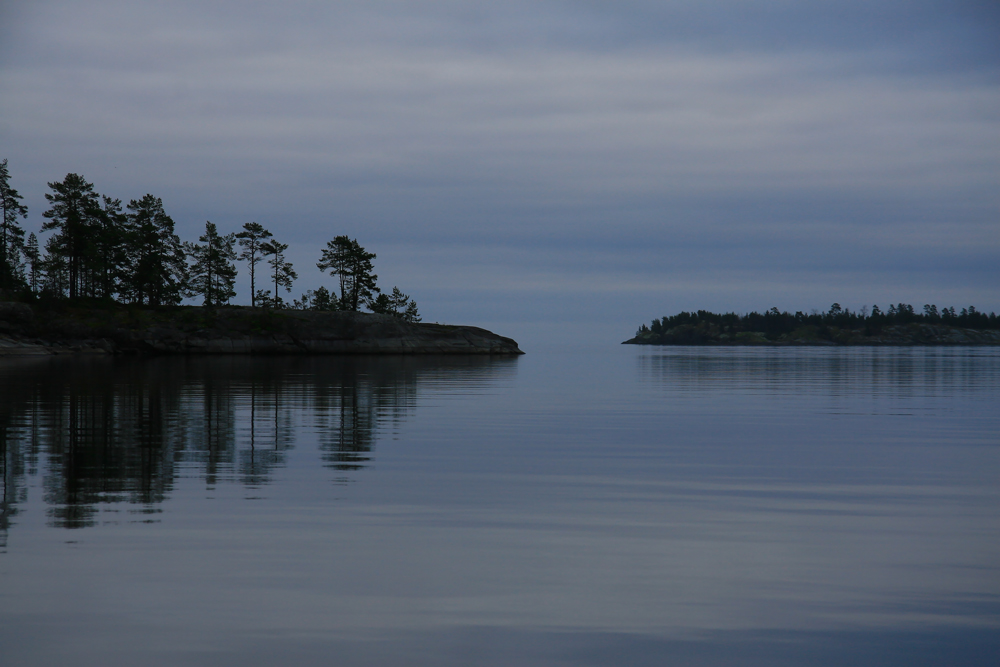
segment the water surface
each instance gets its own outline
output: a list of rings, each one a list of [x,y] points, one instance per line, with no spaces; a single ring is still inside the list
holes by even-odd
[[[83,359],[11,359],[0,362],[0,448],[3,465],[3,505],[0,511],[0,647],[4,664],[143,665],[370,665],[997,664],[1000,644],[1000,352],[983,348],[613,348],[539,352],[517,359],[402,357]]]

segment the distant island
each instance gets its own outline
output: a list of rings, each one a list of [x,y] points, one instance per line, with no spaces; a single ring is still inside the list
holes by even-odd
[[[773,308],[763,313],[753,312],[741,315],[732,312],[720,314],[702,310],[654,319],[649,326],[643,324],[632,338],[622,344],[655,345],[971,345],[1000,345],[1000,320],[993,311],[988,315],[972,306],[957,311],[954,307],[939,309],[936,305],[924,304],[922,312],[916,312],[912,305],[901,303],[892,305],[884,312],[876,305],[870,310],[852,311],[835,302],[827,312],[791,313]]]

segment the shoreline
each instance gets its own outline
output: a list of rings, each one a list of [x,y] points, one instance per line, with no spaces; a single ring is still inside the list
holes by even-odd
[[[344,311],[310,311],[227,306],[208,308],[201,306],[142,307],[113,304],[86,305],[59,303],[35,306],[18,302],[0,302],[0,357],[69,354],[194,355],[211,354],[236,355],[425,354],[514,356],[524,354],[515,341],[479,327],[406,322],[390,315]]]

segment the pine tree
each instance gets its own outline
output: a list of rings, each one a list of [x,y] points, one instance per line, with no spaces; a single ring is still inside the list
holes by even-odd
[[[99,230],[102,213],[98,196],[93,189],[93,185],[77,174],[69,173],[62,182],[47,183],[54,193],[45,195],[52,207],[42,215],[49,220],[43,224],[42,231],[56,230],[55,234],[46,243],[48,270],[65,274],[54,281],[60,292],[67,291],[71,299],[87,294],[91,283],[89,275],[93,256],[95,231]]]
[[[261,261],[262,244],[273,235],[257,222],[244,223],[243,230],[235,235],[243,249],[238,258],[239,260],[247,262],[250,270],[252,308],[256,306],[255,266]]]
[[[280,243],[275,240],[271,240],[262,244],[260,248],[263,255],[272,257],[267,261],[272,269],[271,273],[274,283],[274,297],[272,302],[275,307],[283,307],[283,301],[279,295],[280,287],[284,287],[290,293],[293,281],[298,277],[291,264],[284,259],[284,253],[289,245]]]
[[[122,203],[120,199],[113,199],[107,196],[102,196],[103,205],[100,218],[100,225],[94,240],[96,246],[95,263],[100,289],[100,296],[112,298],[122,289],[122,281],[132,275],[128,262],[127,247],[127,217],[122,211]]]
[[[205,234],[198,239],[202,244],[187,243],[186,248],[192,260],[188,293],[192,296],[200,295],[204,297],[204,304],[209,307],[226,303],[235,295],[234,285],[237,271],[232,262],[236,260],[235,243],[235,234],[222,235],[218,233],[216,225],[207,221]]]
[[[409,322],[420,322],[421,320],[417,308],[416,302],[407,295],[401,292],[398,287],[394,286],[391,295],[379,294],[378,297],[371,301],[368,305],[372,312],[386,314],[394,316]]]
[[[20,265],[20,253],[23,247],[24,231],[17,222],[18,218],[26,219],[28,211],[27,207],[20,203],[23,198],[9,183],[10,178],[7,158],[0,162],[0,207],[2,207],[2,219],[0,219],[0,289],[10,289],[18,286],[23,280],[18,269]]]
[[[293,308],[304,310],[325,311],[335,311],[340,310],[339,305],[339,301],[335,293],[331,293],[326,287],[321,286],[315,290],[307,290],[300,299],[293,300]]]
[[[339,302],[336,294],[331,294],[324,286],[319,286],[312,295],[312,302],[311,307],[313,310],[328,311],[334,311],[339,310]]]
[[[140,201],[133,200],[128,204],[126,244],[130,267],[129,274],[124,281],[130,300],[138,304],[159,305],[173,305],[180,302],[186,284],[187,270],[184,247],[174,230],[174,221],[165,212],[162,200],[147,193]]]
[[[41,263],[41,257],[38,242],[36,235],[32,232],[28,236],[23,252],[28,264],[28,285],[29,289],[33,294],[38,292],[38,281]]]
[[[340,290],[340,297],[339,302],[343,310],[349,309],[345,301],[350,290],[349,265],[349,260],[351,245],[351,240],[346,236],[338,236],[327,243],[327,247],[322,251],[321,258],[316,267],[323,271],[329,271],[331,275],[339,278]]]
[[[339,277],[341,292],[339,302],[342,309],[347,310],[358,311],[361,303],[367,304],[373,302],[376,294],[380,291],[376,285],[377,276],[373,273],[372,260],[376,258],[375,253],[369,253],[355,241],[346,236],[336,236],[322,252],[321,258],[316,267],[324,271],[329,271],[333,275]]]
[[[65,297],[69,286],[69,263],[61,248],[60,237],[56,235],[48,238],[45,242],[45,247],[40,263],[41,291],[50,296]]]
[[[421,321],[421,318],[419,314],[415,300],[410,299],[402,313],[402,319],[409,322],[417,323]]]

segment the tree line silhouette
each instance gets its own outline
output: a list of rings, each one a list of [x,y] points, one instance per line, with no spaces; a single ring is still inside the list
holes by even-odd
[[[824,339],[831,339],[833,330],[848,330],[862,333],[866,336],[876,336],[889,326],[915,323],[950,326],[978,330],[1000,330],[1000,319],[992,312],[987,314],[971,306],[957,310],[954,306],[939,309],[937,305],[925,304],[921,312],[917,312],[912,305],[904,303],[892,304],[884,311],[877,305],[853,311],[835,302],[827,312],[814,311],[810,313],[779,311],[775,306],[763,313],[753,312],[742,314],[731,312],[719,314],[704,310],[685,312],[652,320],[650,325],[640,325],[635,337],[651,342],[661,340],[672,343],[683,342],[695,343],[722,335],[733,337],[743,334],[761,333],[769,340],[776,340],[783,336],[803,334]]]
[[[178,305],[184,298],[200,298],[205,306],[227,305],[235,295],[236,261],[245,262],[249,268],[252,307],[359,311],[362,307],[413,322],[421,321],[415,301],[396,287],[388,295],[380,291],[372,262],[377,256],[346,235],[336,236],[322,252],[317,268],[334,276],[340,293],[321,287],[289,302],[284,299],[298,276],[285,254],[289,246],[276,240],[272,233],[256,222],[245,223],[239,232],[223,234],[209,221],[197,242],[182,242],[175,232],[174,220],[164,211],[162,200],[149,194],[123,205],[122,200],[99,194],[82,176],[71,172],[60,182],[47,183],[51,191],[44,196],[50,204],[40,231],[51,232],[42,249],[35,233],[26,234],[19,220],[27,218],[28,211],[19,192],[11,187],[7,159],[0,162],[0,203],[3,213],[0,228],[0,294],[22,299],[83,298],[112,300],[120,303],[151,306]],[[265,288],[257,289],[257,267],[266,262]]]

